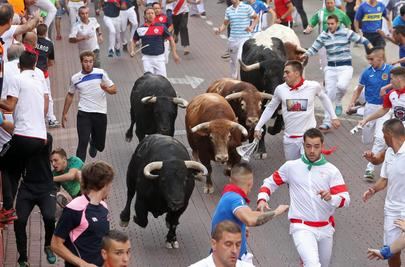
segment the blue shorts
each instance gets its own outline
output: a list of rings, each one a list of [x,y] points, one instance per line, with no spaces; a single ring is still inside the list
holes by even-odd
[[[59,0],[60,4],[60,7],[58,8],[57,9],[56,17],[62,17],[66,11],[64,8],[65,4],[65,1],[63,0]]]

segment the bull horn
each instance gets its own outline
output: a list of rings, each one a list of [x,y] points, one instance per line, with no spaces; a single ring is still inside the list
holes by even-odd
[[[261,94],[262,99],[266,99],[271,100],[273,96],[272,94],[265,93],[261,92],[260,94]]]
[[[210,122],[203,122],[205,123],[201,123],[197,125],[192,128],[191,127],[191,132],[195,133],[196,132],[202,129],[208,128],[210,124]]]
[[[307,52],[307,50],[301,47],[297,47],[296,50],[298,52],[303,53]]]
[[[208,171],[206,167],[202,164],[196,161],[189,160],[184,162],[187,168],[193,169],[198,171],[203,174],[198,175],[200,176],[204,176],[208,175]],[[201,180],[202,177],[198,177],[197,179]]]
[[[246,137],[247,135],[248,137],[248,132],[245,127],[244,128],[241,124],[234,122],[232,122],[232,127],[235,128],[239,129],[241,131],[242,135]]]
[[[157,178],[160,175],[156,175],[150,173],[155,170],[160,170],[162,168],[163,164],[163,162],[161,161],[157,161],[147,164],[144,168],[144,175],[146,178],[153,179]]]
[[[239,61],[241,67],[243,71],[249,72],[260,68],[260,62],[251,64],[252,65],[248,65],[244,64],[242,60],[240,58]]]
[[[186,108],[188,104],[188,101],[182,98],[178,97],[174,97],[173,99],[173,103],[177,105],[182,108]]]
[[[157,96],[146,96],[148,97],[143,97],[141,100],[141,102],[145,104],[148,103],[156,103],[157,98],[155,97]]]
[[[226,96],[225,98],[227,101],[232,100],[233,100],[241,98],[243,93],[241,92],[236,92],[238,93],[233,93]]]

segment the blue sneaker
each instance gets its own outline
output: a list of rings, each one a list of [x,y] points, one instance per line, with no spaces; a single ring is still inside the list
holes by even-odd
[[[121,53],[120,49],[115,49],[115,55],[118,57],[122,56],[121,55]]]
[[[342,106],[343,105],[336,105],[335,110],[335,112],[336,116],[340,117],[341,116],[343,111]]]
[[[114,52],[111,48],[108,52],[108,57],[113,57],[114,56]]]
[[[46,246],[44,249],[44,251],[46,255],[48,263],[52,264],[56,263],[56,257],[53,252],[49,246]]]

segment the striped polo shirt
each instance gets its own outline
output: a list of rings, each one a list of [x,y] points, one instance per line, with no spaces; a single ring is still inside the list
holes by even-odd
[[[326,48],[328,62],[339,62],[350,61],[352,58],[350,48],[350,42],[361,43],[368,46],[369,41],[365,38],[356,33],[349,29],[343,27],[339,27],[333,34],[328,31],[323,31],[317,38],[314,42],[312,46],[307,50],[306,55],[311,56],[315,55],[322,47]]]
[[[230,38],[238,39],[245,38],[251,38],[251,33],[246,31],[246,28],[250,26],[252,16],[254,16],[255,12],[251,6],[241,2],[236,8],[232,5],[227,8],[225,14],[225,20],[229,21],[231,29],[230,34]]]

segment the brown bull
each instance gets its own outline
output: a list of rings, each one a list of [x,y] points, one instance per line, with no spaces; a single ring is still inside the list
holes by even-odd
[[[273,95],[257,91],[255,86],[249,83],[229,78],[223,78],[215,81],[211,84],[206,93],[216,93],[222,95],[230,104],[235,113],[239,123],[249,130],[249,141],[253,141],[254,129],[259,119],[262,112],[262,104],[263,100],[270,100]]]
[[[199,159],[204,166],[208,169],[208,174],[204,193],[213,193],[213,188],[211,176],[212,170],[210,160],[222,163],[227,163],[228,167],[232,166],[240,161],[240,157],[236,151],[236,147],[241,145],[242,135],[246,137],[248,133],[246,129],[238,123],[234,112],[228,102],[220,95],[213,93],[207,93],[197,96],[190,102],[186,110],[186,114],[185,121],[188,141],[192,149],[192,153],[195,160]]]

